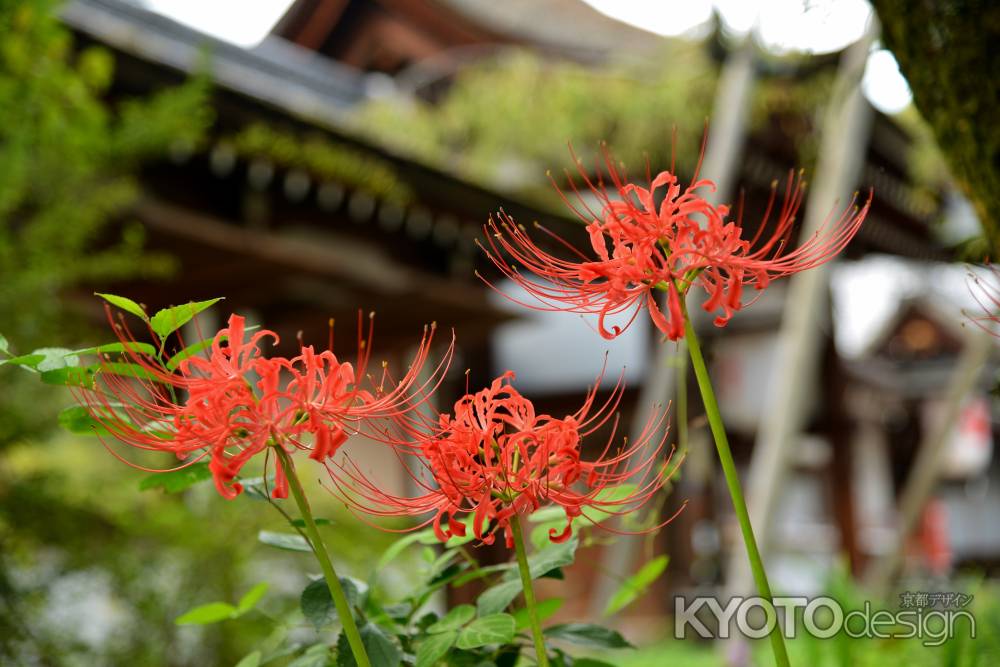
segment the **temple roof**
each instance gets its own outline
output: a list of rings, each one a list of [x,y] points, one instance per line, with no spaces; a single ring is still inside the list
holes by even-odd
[[[218,273],[235,281],[226,289],[241,290],[240,258],[251,261],[246,266],[267,266],[276,278],[268,290],[277,302],[288,297],[276,287],[289,281],[299,293],[315,293],[318,282],[331,280],[355,292],[354,299],[387,304],[402,302],[425,314],[487,324],[507,317],[473,296],[484,288],[474,279],[471,268],[489,269],[472,243],[487,215],[501,207],[518,220],[536,220],[568,236],[583,232],[567,215],[540,210],[510,195],[399,152],[356,130],[350,113],[370,95],[372,82],[385,75],[366,73],[273,34],[251,50],[231,45],[140,7],[118,0],[75,0],[62,11],[65,22],[84,40],[105,45],[117,54],[116,95],[144,95],[201,70],[208,50],[218,122],[211,138],[194,155],[179,155],[177,164],[160,166],[148,174],[149,199],[139,213],[163,247],[189,254],[195,267],[185,283],[191,290]],[[863,181],[875,184],[878,194],[870,219],[850,250],[855,256],[872,250],[923,258],[941,255],[941,248],[930,238],[925,223],[906,208],[905,176],[894,163],[905,140],[888,118],[877,118]],[[256,122],[300,137],[319,135],[385,165],[413,199],[403,205],[355,188],[352,183],[275,162],[268,156],[232,155],[231,135]],[[749,198],[768,192],[770,182],[786,173],[787,166],[775,151],[779,137],[752,137],[741,167]],[[343,248],[362,248],[351,256],[375,258],[383,269],[368,281],[363,270],[345,275],[322,268],[343,260]],[[264,202],[264,222],[246,217],[247,202]],[[200,267],[214,257],[225,257],[229,272]],[[172,297],[162,289],[151,287],[150,306]],[[477,15],[468,5],[465,16],[488,22],[485,8]],[[304,248],[309,259],[296,268],[293,257]],[[323,244],[339,246],[324,254],[317,248]],[[324,307],[351,302],[331,298]],[[389,269],[404,265],[402,274]]]

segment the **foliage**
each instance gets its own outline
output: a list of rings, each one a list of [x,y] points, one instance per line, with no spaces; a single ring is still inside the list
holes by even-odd
[[[122,487],[120,469],[110,474],[94,466],[106,459],[73,442],[71,455],[55,451],[39,457],[42,445],[22,446],[9,453],[7,464],[15,470],[8,487],[0,487],[0,576],[5,604],[0,620],[6,641],[0,641],[0,657],[19,665],[36,659],[57,664],[86,664],[94,659],[111,664],[232,664],[271,626],[269,613],[260,610],[270,583],[261,581],[246,590],[259,543],[292,552],[312,552],[299,534],[280,532],[264,520],[261,501],[271,501],[264,488],[275,483],[255,476],[242,480],[248,492],[238,508],[229,507],[203,484],[211,478],[207,464],[196,463],[175,471],[142,476]],[[47,346],[16,357],[0,349],[0,366],[15,366],[44,382],[74,387],[91,385],[100,374],[139,378],[149,371],[125,360],[134,349],[162,357],[169,352],[138,342],[115,342],[74,350]],[[100,297],[142,319],[157,336],[167,336],[219,299],[168,307],[149,315],[135,302],[104,293]],[[46,620],[54,614],[78,618],[88,604],[129,610],[111,617],[114,626],[96,641]],[[162,624],[164,618],[175,619],[178,626],[196,626],[241,620],[228,630],[200,640],[184,654],[168,654],[169,648],[191,634]],[[65,409],[59,421],[72,434],[102,435],[101,426],[83,406]],[[95,590],[84,590],[82,602],[64,611],[57,606],[61,588],[82,578],[104,583]],[[364,554],[365,548],[378,546],[378,539],[357,544],[346,530],[331,540],[341,554]],[[226,521],[212,521],[212,530],[192,529],[192,510],[199,522],[225,511]],[[67,469],[55,468],[61,476],[82,475],[76,486],[64,485],[51,467],[53,461],[66,462]],[[36,554],[49,552],[57,559],[52,567],[39,567]],[[156,469],[164,465],[162,457],[147,456],[142,463]],[[262,472],[259,466],[246,468],[249,474]],[[107,627],[107,617],[93,626]],[[146,491],[136,503],[136,490]],[[224,600],[204,601],[204,595]]]
[[[636,174],[644,173],[647,159],[654,168],[667,168],[673,159],[671,133],[677,128],[676,158],[681,172],[693,170],[700,146],[700,138],[714,98],[718,72],[705,44],[667,39],[659,59],[643,67],[632,64],[611,64],[600,67],[548,60],[526,52],[515,52],[467,66],[459,71],[443,96],[433,101],[386,99],[372,101],[358,112],[357,122],[370,136],[468,178],[527,197],[541,205],[560,206],[560,202],[544,183],[545,170],[574,169],[567,147],[568,140],[588,168],[603,142]],[[764,74],[755,84],[749,121],[756,130],[774,123],[796,152],[800,167],[813,163],[818,145],[818,128],[833,80],[832,67],[809,72],[800,56],[769,57],[770,67],[778,73]]]
[[[0,318],[9,334],[24,345],[33,345],[67,325],[65,308],[58,296],[65,288],[78,284],[141,275],[162,275],[172,267],[168,257],[142,253],[144,230],[134,223],[118,227],[138,192],[133,175],[142,162],[165,154],[171,144],[196,141],[211,120],[206,107],[207,85],[201,78],[142,100],[125,100],[113,105],[106,101],[113,77],[113,58],[108,52],[95,46],[76,51],[69,31],[58,23],[53,0],[0,0],[0,219]],[[49,413],[38,409],[38,392],[21,383],[16,391],[4,391],[0,397],[0,444],[39,429]]]
[[[374,100],[358,112],[357,120],[363,132],[472,180],[517,192],[541,202],[555,204],[549,188],[542,186],[546,169],[574,168],[566,144],[571,139],[578,154],[589,163],[603,140],[614,149],[615,155],[638,171],[643,170],[646,154],[655,164],[670,164],[672,127],[678,127],[679,162],[692,168],[714,91],[716,70],[701,46],[669,41],[659,61],[645,71],[617,65],[596,68],[563,61],[545,61],[528,53],[516,52],[462,69],[443,98],[432,104],[417,100],[403,105],[399,99]]]
[[[442,664],[512,666],[533,648],[525,629],[529,625],[528,612],[516,602],[524,587],[515,563],[481,566],[465,546],[474,539],[474,515],[463,521],[464,528],[438,551],[439,537],[432,527],[402,537],[386,548],[364,580],[341,576],[340,583],[369,658],[375,667],[394,667],[403,661],[424,667]],[[212,626],[246,621],[256,642],[245,642],[241,665],[347,666],[356,664],[329,587],[323,578],[307,582],[292,607],[283,601],[277,613],[264,610],[269,582],[258,582],[246,591],[244,578],[233,576],[251,548],[244,539],[231,557],[222,554],[220,564],[229,571],[221,600],[216,586],[196,586],[196,604],[190,609],[167,612],[177,626]],[[127,378],[145,378],[146,368],[126,361],[136,347],[159,358],[174,351],[134,341],[109,343],[76,350],[50,347],[12,357],[5,338],[0,339],[0,365],[15,366],[53,385],[91,386],[102,373]],[[246,504],[270,503],[285,518],[291,531],[257,529],[258,543],[280,552],[311,553],[315,543],[302,532],[303,519],[293,519],[282,506],[289,501],[274,499],[267,491],[275,485],[274,476],[240,478]],[[575,517],[576,535],[564,542],[539,541],[523,567],[523,575],[531,578],[563,578],[563,569],[572,565],[583,535],[588,533],[582,518]],[[149,314],[138,304],[116,295],[100,294],[101,298],[143,320],[157,338],[165,337],[220,299],[180,305]],[[590,624],[573,623],[549,626],[545,636],[562,644],[597,649],[632,648],[618,631]],[[137,483],[140,490],[161,491],[175,497],[194,497],[210,477],[205,465],[196,463],[182,469],[147,476]],[[0,645],[5,655],[19,661],[35,652],[45,656],[74,651],[57,637],[40,640],[34,637]],[[383,581],[394,562],[419,548],[421,564],[401,595],[394,595]],[[663,560],[627,579],[615,597],[616,611],[639,597],[663,570]],[[26,530],[11,532],[4,541],[31,544],[26,553],[59,536],[67,523],[42,526],[23,520]],[[443,614],[437,612],[441,592],[477,582],[487,584],[476,605],[461,605]],[[100,433],[101,425],[85,411],[69,408],[60,422],[72,433]],[[533,535],[547,534],[554,520],[566,524],[564,511],[557,506],[541,509],[527,519],[534,525]],[[144,650],[147,657],[171,644],[172,631],[158,635],[159,645],[112,645],[108,658]],[[30,591],[6,581],[12,605],[28,606],[34,592],[44,611],[46,586]],[[187,522],[171,525],[169,558],[176,558],[192,536],[181,536]],[[585,659],[577,663],[562,648],[552,648],[549,657],[555,666],[602,665]],[[209,542],[221,532],[234,539],[229,527],[248,533],[246,523],[214,520]],[[23,522],[16,512],[17,498],[5,497],[0,505],[11,514],[0,519],[15,526]],[[548,600],[537,608],[542,621],[558,611],[563,600]],[[38,610],[20,609],[18,615],[0,616],[2,623],[38,617]],[[629,497],[635,489],[626,486],[603,489],[606,498]],[[30,565],[17,561],[17,549],[5,570],[33,572]],[[351,542],[350,530],[328,530],[338,543]],[[316,525],[339,527],[340,520],[319,519]],[[197,570],[190,583],[199,582],[205,571]],[[172,514],[157,511],[157,522]],[[229,645],[216,653],[231,656]],[[136,638],[134,626],[125,635]]]
[[[877,667],[888,664],[911,665],[915,667],[984,667],[995,664],[1000,657],[1000,643],[995,632],[1000,625],[1000,597],[995,583],[986,583],[961,578],[943,584],[939,581],[917,583],[917,589],[949,589],[953,591],[967,591],[972,594],[972,603],[966,609],[975,619],[975,639],[970,639],[965,619],[955,622],[952,633],[943,639],[936,635],[944,625],[925,620],[921,625],[924,637],[878,639],[865,637],[853,638],[844,631],[828,639],[819,639],[804,633],[790,645],[797,664],[807,664],[817,667]],[[899,608],[889,600],[870,600],[870,594],[853,581],[845,570],[834,573],[827,585],[827,594],[841,602],[846,610],[864,611],[866,600],[875,609]]]
[[[393,165],[387,161],[331,140],[320,134],[301,137],[291,132],[278,130],[257,122],[221,142],[223,146],[229,145],[239,155],[247,159],[261,159],[270,161],[285,169],[299,169],[319,179],[329,179],[401,205],[409,202],[414,197],[408,186],[400,180]]]
[[[652,584],[660,577],[667,567],[669,560],[669,556],[658,556],[642,566],[637,573],[627,578],[616,593],[610,598],[604,611],[605,616],[616,613],[634,601],[647,591]]]
[[[757,82],[752,94],[749,122],[753,129],[762,130],[774,125],[797,154],[798,166],[810,171],[817,157],[823,113],[832,93],[835,71],[831,68],[825,68],[803,77],[795,66],[796,56],[787,56],[775,61],[783,64],[784,73],[771,75]]]
[[[530,655],[530,640],[524,632],[526,611],[514,601],[522,589],[512,563],[481,567],[466,549],[467,538],[452,537],[440,553],[431,547],[439,542],[430,528],[397,539],[383,554],[365,582],[344,577],[342,581],[363,636],[377,651],[368,650],[375,667],[397,666],[400,656],[408,656],[417,666],[452,665],[514,665],[520,654]],[[259,653],[259,664],[280,664],[279,659],[292,655],[301,661],[312,655],[335,656],[336,665],[352,664],[326,582],[319,578],[309,583],[300,595],[300,611],[275,620],[274,633],[247,656]],[[631,646],[617,631],[588,624],[553,625],[546,634],[569,644],[599,649],[619,649]],[[579,543],[577,539],[565,544],[550,544],[531,555],[532,578],[553,576],[560,567],[571,565]],[[480,597],[480,605],[459,605],[444,613],[436,611],[435,597],[448,587],[457,588],[482,580],[499,582]],[[399,598],[388,596],[382,581],[394,561],[419,548],[417,565],[408,565],[414,585]],[[229,620],[241,606],[218,602],[201,605],[179,619],[188,622],[195,612],[207,622]],[[515,591],[501,605],[484,607],[481,600],[498,587],[508,585]],[[315,643],[292,642],[288,639],[306,622],[315,631]],[[558,648],[551,655],[554,665],[571,665],[574,661]],[[547,616],[559,608],[561,599],[540,610]],[[275,645],[273,637],[282,635],[285,639]],[[545,521],[541,515],[532,521]]]
[[[947,2],[906,2],[902,0],[876,0],[874,4],[882,24],[882,38],[893,53],[912,90],[915,104],[932,129],[956,179],[972,201],[983,226],[986,239],[985,254],[995,257],[1000,249],[1000,157],[1000,130],[994,120],[996,101],[1000,96],[1000,83],[994,73],[1000,68],[1000,52],[994,47],[1000,31],[1000,7],[987,0],[951,0]]]
[[[171,494],[160,489],[138,490],[147,475],[125,470],[95,440],[71,437],[40,445],[18,445],[8,449],[4,464],[5,482],[0,488],[0,664],[101,665],[145,665],[165,667],[196,665],[233,665],[273,631],[271,616],[296,613],[298,592],[309,583],[311,555],[269,548],[253,539],[258,532],[288,529],[282,517],[252,495],[229,503],[202,482]],[[392,539],[376,532],[359,541],[355,535],[363,528],[315,486],[316,509],[337,520],[338,530],[327,530],[326,539],[348,572],[361,572]],[[208,626],[174,625],[174,619],[198,605],[220,600],[239,608],[239,600],[262,578],[271,584],[266,596],[238,619]],[[91,614],[92,622],[80,621]]]
[[[195,142],[209,122],[206,80],[199,79],[140,100],[113,98],[113,55],[98,47],[79,48],[57,18],[54,0],[0,0],[0,321],[15,343],[0,345],[4,358],[15,357],[54,335],[71,342],[80,324],[63,298],[67,289],[80,283],[164,274],[173,266],[168,257],[143,253],[143,229],[128,222],[127,210],[139,192],[134,175],[145,162],[163,157],[174,143]],[[134,481],[117,475],[104,477],[106,461],[63,441],[39,444],[30,439],[48,428],[64,395],[6,367],[0,371],[0,660],[3,664],[172,664],[163,648],[177,643],[176,633],[159,622],[179,600],[184,601],[195,590],[226,589],[241,577],[241,553],[225,530],[209,534],[188,530],[186,510],[178,498],[136,503]],[[35,370],[37,378],[63,385],[73,367],[62,351],[49,348],[39,355],[22,355],[17,365]],[[84,632],[78,619],[88,613],[116,624],[100,637]],[[206,657],[225,652],[228,639],[220,638],[200,649]],[[66,412],[59,420],[70,429],[86,428],[78,413]],[[226,570],[219,569],[222,553],[229,553]],[[99,600],[95,611],[86,600]],[[118,492],[127,485],[128,499]]]

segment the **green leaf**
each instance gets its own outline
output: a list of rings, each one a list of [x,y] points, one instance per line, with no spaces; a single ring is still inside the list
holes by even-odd
[[[139,364],[122,362],[104,362],[100,364],[92,366],[98,372],[143,380],[160,381],[158,377]]]
[[[303,590],[300,596],[300,607],[304,616],[314,627],[317,631],[335,619],[337,615],[334,603],[325,580],[321,578],[313,581]]]
[[[534,579],[541,577],[555,570],[573,564],[575,557],[575,553],[579,545],[579,540],[576,535],[562,543],[550,543],[540,550],[528,556],[528,563],[531,576]],[[518,570],[514,569],[505,574],[505,579],[512,579],[519,576]]]
[[[97,374],[101,373],[157,382],[162,380],[139,364],[122,362],[104,362],[84,366],[67,366],[41,371],[41,380],[48,384],[93,387],[93,381]],[[34,368],[38,363],[39,355],[27,355],[22,358],[8,360],[8,363],[16,363],[24,359],[29,360],[21,364]]]
[[[670,558],[666,556],[660,556],[643,565],[637,573],[627,578],[609,600],[603,613],[606,617],[616,613],[636,600],[647,592],[651,584],[656,581],[666,569]]]
[[[337,619],[337,607],[334,603],[325,579],[321,578],[311,581],[302,591],[302,595],[299,596],[299,605],[302,610],[302,614],[317,630]],[[340,577],[340,586],[343,590],[348,604],[353,608],[359,606],[365,590],[364,583],[350,577]]]
[[[455,645],[461,649],[471,649],[491,644],[505,644],[510,642],[514,639],[516,624],[514,618],[508,614],[498,613],[477,619],[461,630]]]
[[[369,588],[367,582],[346,574],[338,579],[344,589],[345,595],[352,606],[361,606],[365,601]]]
[[[109,432],[98,421],[92,418],[88,410],[81,406],[72,406],[62,410],[58,416],[58,424],[70,433],[85,435],[106,434]]]
[[[402,659],[401,651],[379,626],[369,622],[360,628],[361,639],[372,667],[399,667]],[[357,663],[351,650],[345,634],[341,633],[338,639],[337,652],[337,659],[338,667],[356,667]]]
[[[549,531],[555,529],[560,532],[566,526],[565,521],[560,522],[553,522],[537,525],[532,528],[529,537],[530,542],[535,550],[539,550],[544,549],[547,545],[552,543]]]
[[[261,543],[281,549],[292,551],[312,553],[312,550],[307,540],[300,535],[296,534],[277,532],[273,531],[261,530],[258,534],[258,539]]]
[[[477,608],[479,616],[488,616],[501,611],[507,607],[522,590],[522,585],[519,579],[506,581],[489,588],[482,593],[477,600]]]
[[[413,603],[408,601],[387,605],[382,608],[382,612],[387,617],[395,621],[406,621],[413,611],[414,607]]]
[[[134,301],[125,297],[104,293],[95,293],[95,295],[103,299],[116,307],[139,317],[147,322],[148,318],[142,307]]]
[[[184,348],[175,354],[167,361],[165,365],[167,369],[172,371],[177,369],[182,361],[197,355],[210,347],[216,338],[209,338],[190,345]],[[244,327],[244,332],[249,332],[260,328],[258,325]],[[224,335],[219,337],[220,342],[228,340],[228,336]]]
[[[564,521],[566,517],[564,509],[558,505],[551,505],[553,506],[544,507],[535,511],[527,517],[528,521],[535,524],[542,523],[547,523],[557,521]]]
[[[82,349],[74,351],[76,355],[98,355],[114,353],[124,353],[129,352],[144,355],[154,356],[157,351],[151,344],[136,342],[115,342]]]
[[[0,353],[5,354],[5,355],[9,354],[9,343],[5,336],[0,333]]]
[[[176,619],[175,623],[179,625],[196,624],[203,625],[240,617],[253,609],[265,593],[268,587],[266,581],[256,584],[239,602],[237,607],[224,602],[214,602],[201,605],[190,610]]]
[[[202,625],[214,623],[233,618],[237,610],[233,605],[222,602],[214,602],[202,605],[192,609],[175,619],[175,624],[180,625]]]
[[[33,364],[33,368],[41,372],[70,367],[78,366],[79,362],[79,358],[75,352],[66,348],[52,347],[54,348],[40,348],[33,351],[29,356],[35,357],[40,354],[42,358]]]
[[[476,609],[473,605],[467,604],[461,604],[452,609],[440,620],[427,628],[427,632],[432,634],[456,630],[470,621],[476,616]]]
[[[458,634],[457,630],[452,630],[442,633],[429,636],[422,640],[417,648],[416,657],[416,663],[415,667],[435,667],[440,661],[444,659],[454,644]]]
[[[151,329],[161,338],[165,338],[188,322],[196,315],[218,302],[222,298],[217,298],[208,300],[190,303],[160,310],[149,319]]]
[[[636,493],[637,487],[633,484],[622,484],[622,485],[606,487],[597,492],[594,496],[594,501],[605,504],[623,501]],[[591,506],[586,509],[586,520],[595,523],[602,523],[615,516],[613,513],[615,507],[609,508],[613,511],[604,511]]]
[[[551,598],[537,603],[536,608],[539,618],[539,620],[543,622],[558,612],[564,604],[565,600],[561,598]],[[515,619],[517,632],[530,627],[530,616],[528,608],[523,608],[515,611],[512,615]]]
[[[615,667],[613,664],[591,658],[579,658],[573,660],[573,667]]]
[[[379,626],[372,623],[368,623],[359,630],[367,653],[373,667],[399,667],[402,657],[401,652],[398,648]]]
[[[97,374],[102,373],[156,382],[163,380],[140,364],[128,362],[112,362],[104,361],[86,366],[77,366],[79,350],[65,357],[63,361],[70,362],[64,366],[59,366],[52,360],[39,359],[37,354],[28,355],[23,358],[29,360],[23,364],[41,370],[41,379],[44,383],[58,385],[92,387]],[[17,362],[19,359],[11,359],[8,363]]]
[[[168,493],[177,493],[183,491],[193,485],[211,478],[208,462],[201,461],[182,468],[168,472],[156,473],[146,477],[140,481],[139,490],[145,490],[161,488]]]
[[[40,374],[40,378],[43,383],[54,385],[85,387],[93,387],[94,383],[94,378],[99,369],[99,366],[87,366],[85,367],[64,367],[45,371]]]
[[[579,545],[579,539],[575,536],[562,543],[553,543],[528,557],[529,568],[532,578],[538,578],[556,569],[570,565],[575,561],[575,553]]]
[[[166,368],[171,371],[176,370],[183,361],[199,354],[213,345],[214,339],[210,338],[193,344],[186,347],[171,357],[165,364]]]
[[[257,650],[245,656],[239,661],[235,667],[258,667],[261,663],[262,655],[261,651]]]
[[[404,547],[415,542],[425,545],[434,545],[443,544],[443,546],[450,548],[461,546],[470,542],[476,539],[472,529],[474,521],[474,515],[470,514],[459,520],[466,528],[466,536],[453,536],[443,543],[437,538],[432,528],[423,529],[401,539],[399,542],[405,542]]]
[[[23,366],[29,369],[34,370],[39,363],[45,359],[45,355],[32,353],[30,354],[22,355],[4,360],[0,360],[0,365],[6,364]]]
[[[541,549],[551,542],[549,538],[549,530],[554,529],[560,532],[564,529],[567,519],[564,509],[559,506],[552,506],[542,508],[529,515],[528,520],[535,525],[532,529],[530,535],[531,542],[536,548]],[[626,499],[635,493],[636,487],[633,483],[603,488],[595,494],[595,500],[605,503],[612,503]],[[611,512],[589,507],[586,512],[586,519],[594,523],[600,523],[606,521],[614,516]],[[575,517],[572,522],[574,526],[580,521],[581,517]]]
[[[314,521],[317,526],[328,526],[333,525],[334,522],[332,520],[325,518],[315,518]],[[303,528],[307,525],[304,519],[299,518],[297,519],[293,519],[290,523],[294,526],[301,528]]]
[[[274,490],[275,478],[274,473],[267,475],[266,481],[264,477],[240,478],[239,481],[243,488],[243,495],[251,499],[267,501],[270,499],[270,492]]]
[[[445,551],[431,563],[427,576],[430,583],[435,583],[455,573],[455,562],[459,557],[459,549],[450,549]]]
[[[592,624],[570,623],[550,627],[544,631],[545,636],[554,639],[560,639],[584,646],[615,649],[620,648],[629,648],[633,646],[621,634],[608,628]]]
[[[298,644],[293,644],[287,641],[291,629],[288,624],[280,623],[274,626],[270,634],[259,643],[259,647],[263,655],[262,662],[266,664],[279,658],[285,657],[295,652],[298,648]]]
[[[267,582],[260,582],[248,591],[240,600],[237,605],[237,614],[242,615],[253,609],[266,593],[269,586]]]
[[[486,578],[488,575],[513,569],[518,566],[514,563],[501,563],[499,564],[471,568],[460,576],[456,577],[452,583],[454,587],[459,587],[471,581]]]
[[[326,667],[329,663],[329,647],[325,644],[320,643],[309,647],[303,654],[288,664],[286,667]]]
[[[392,561],[402,553],[408,547],[421,539],[421,533],[414,533],[405,536],[395,541],[385,550],[376,565],[376,572],[381,571]]]
[[[567,524],[567,518],[562,507],[555,506],[540,509],[528,517],[530,522],[535,523],[530,532],[530,540],[533,546],[539,550],[552,543],[549,531],[554,530],[561,533]]]
[[[325,579],[321,578],[313,581],[305,588],[300,596],[300,607],[306,619],[310,621],[317,631],[332,622],[338,617],[335,605]],[[358,605],[361,595],[358,587],[353,580],[347,577],[341,577],[339,581],[349,604],[352,608]]]

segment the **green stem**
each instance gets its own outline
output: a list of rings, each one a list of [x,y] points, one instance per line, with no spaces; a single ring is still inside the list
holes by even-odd
[[[771,591],[753,530],[748,511],[709,374],[701,350],[700,344],[684,307],[685,330],[686,340],[690,356],[731,499],[740,527],[747,552],[750,565],[759,595],[771,605],[771,611],[775,613]],[[776,663],[780,667],[789,667],[790,663],[783,639],[780,625],[776,624],[770,635],[770,639]]]
[[[306,534],[316,557],[319,562],[351,649],[358,667],[370,667],[370,663],[360,634],[354,619],[350,604],[344,592],[331,560],[320,535],[304,491],[291,459],[281,446],[274,446],[275,450],[289,482],[292,494],[304,521]]]
[[[678,434],[678,447],[681,454],[686,454],[688,449],[688,400],[687,391],[688,369],[688,356],[683,349],[678,351],[679,360],[676,377],[677,388],[676,395],[677,404],[676,415]]]
[[[549,663],[545,647],[540,620],[538,615],[531,576],[518,515],[514,514],[511,520],[511,526],[518,565],[523,587],[523,592],[532,630],[538,665],[542,667],[548,667]]]

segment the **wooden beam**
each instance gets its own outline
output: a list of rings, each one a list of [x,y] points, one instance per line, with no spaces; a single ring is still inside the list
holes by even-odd
[[[304,22],[293,39],[296,43],[313,50],[319,50],[325,41],[331,34],[342,15],[348,4],[348,0],[322,0],[317,6],[315,10],[309,17],[308,21]]]
[[[840,548],[846,554],[851,574],[856,576],[860,571],[862,560],[858,539],[856,497],[857,492],[854,476],[855,463],[852,448],[854,437],[851,419],[846,406],[848,387],[832,335],[828,338],[824,355],[822,377],[828,378],[827,391],[823,399],[828,408],[823,430],[828,436],[832,452],[831,464],[824,475],[832,513],[840,534]]]
[[[407,21],[434,35],[448,46],[483,43],[491,44],[504,43],[519,43],[521,40],[498,33],[455,10],[443,3],[423,0],[376,0],[376,4],[405,17]]]
[[[762,418],[748,476],[747,499],[759,547],[765,559],[771,547],[774,527],[771,521],[789,467],[790,455],[801,434],[809,405],[809,387],[820,381],[822,329],[829,320],[828,284],[830,264],[791,276],[779,338],[783,353],[781,365],[771,385],[772,396]],[[867,33],[845,51],[821,130],[821,144],[815,179],[808,195],[801,238],[807,238],[823,225],[829,212],[849,201],[863,163],[873,111],[860,90],[860,81],[871,43],[877,34],[877,22],[873,22]],[[754,589],[744,549],[731,555],[726,583],[730,594],[743,595]]]
[[[304,47],[317,51],[333,31],[350,0],[297,0],[286,12],[274,27],[272,32]]]
[[[266,231],[251,230],[230,222],[151,198],[146,198],[137,205],[137,214],[151,228],[160,233],[287,267],[293,270],[337,279],[364,286],[366,290],[392,297],[418,296],[421,300],[435,302],[480,313],[496,321],[507,319],[508,315],[489,305],[484,288],[436,276],[410,268],[393,259],[376,246],[347,237],[325,233],[321,240],[296,238]]]

